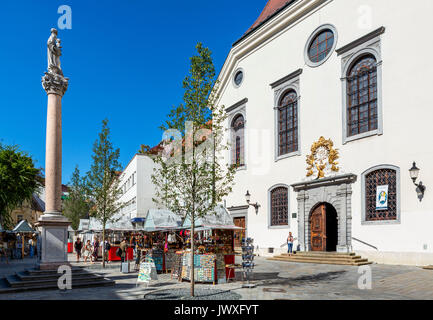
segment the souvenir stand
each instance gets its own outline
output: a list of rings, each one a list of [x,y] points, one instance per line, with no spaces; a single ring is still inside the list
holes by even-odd
[[[202,218],[198,218],[195,223],[196,231],[195,238],[196,250],[194,258],[194,277],[197,282],[211,283],[224,282],[225,279],[234,278],[234,273],[230,272],[230,268],[225,267],[228,265],[233,265],[235,261],[234,246],[234,230],[241,229],[235,226],[229,212],[223,206],[217,206],[213,213]],[[183,280],[190,280],[191,260],[190,252],[186,251],[183,256],[181,278]],[[188,216],[183,225],[184,229],[188,229],[192,226]]]
[[[28,240],[33,238],[33,234],[36,232],[29,224],[26,220],[21,220],[15,227],[12,231],[12,232],[16,234],[16,241],[20,243],[19,244],[18,248],[20,249],[20,257],[22,258],[26,255],[24,254],[29,252],[29,249]]]
[[[155,264],[157,272],[167,272],[172,270],[176,254],[183,247],[182,238],[179,234],[179,231],[175,231],[182,225],[182,218],[179,216],[168,210],[158,209],[151,209],[148,212],[143,229],[146,234],[144,239],[142,254],[143,259],[146,257],[151,257]]]

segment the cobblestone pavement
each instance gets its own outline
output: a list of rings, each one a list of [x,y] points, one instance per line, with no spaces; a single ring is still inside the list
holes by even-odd
[[[258,286],[252,289],[242,288],[241,273],[237,273],[238,281],[217,285],[197,284],[196,288],[213,288],[223,290],[229,290],[240,295],[243,299],[276,300],[320,300],[324,299],[339,300],[355,299],[368,300],[390,300],[433,299],[433,271],[410,266],[371,265],[372,279],[372,290],[359,290],[358,281],[361,275],[358,271],[358,267],[312,264],[291,263],[276,261],[269,261],[259,256],[256,261],[256,266],[252,282]],[[159,290],[189,288],[189,282],[180,283],[175,280],[170,279],[170,274],[158,274],[158,281],[153,282],[147,287],[143,284],[136,285],[137,273],[123,274],[116,268],[104,269],[93,269],[99,267],[95,264],[90,271],[102,274],[116,281],[116,285],[111,287],[90,288],[74,289],[66,292],[56,291],[33,291],[11,294],[0,294],[0,300],[18,299],[101,300],[125,299],[130,300],[143,299],[145,294]],[[0,266],[0,272],[4,271]]]

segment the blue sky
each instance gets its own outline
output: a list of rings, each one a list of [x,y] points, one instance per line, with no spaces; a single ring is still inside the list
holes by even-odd
[[[182,81],[189,69],[189,57],[195,53],[195,45],[199,40],[212,50],[215,66],[218,74],[232,45],[255,21],[266,4],[267,0],[226,0],[210,1],[188,0],[145,1],[141,0],[69,1],[22,1],[2,1],[0,16],[0,32],[2,43],[0,58],[2,74],[0,78],[0,141],[5,144],[17,144],[34,158],[38,167],[45,167],[46,95],[41,85],[41,78],[47,67],[46,42],[50,34],[50,27],[56,27],[59,16],[57,12],[59,5],[69,5],[72,10],[72,30],[58,30],[63,47],[62,66],[65,76],[70,78],[69,88],[63,99],[63,183],[69,182],[73,170],[78,164],[82,173],[90,169],[92,146],[97,137],[103,119],[108,117],[113,144],[120,149],[122,166],[126,165],[142,144],[155,145],[160,141],[162,133],[158,128],[163,122],[171,106],[179,104],[183,97]]]

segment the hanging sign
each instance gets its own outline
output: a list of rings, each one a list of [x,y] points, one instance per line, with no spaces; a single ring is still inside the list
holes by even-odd
[[[152,261],[153,262],[144,262],[140,264],[140,267],[137,282],[143,282],[148,283],[152,280],[157,280],[157,273],[155,265],[156,264]]]
[[[389,189],[388,185],[383,185],[385,186],[377,186],[376,205],[376,210],[387,210],[388,208],[388,189]]]

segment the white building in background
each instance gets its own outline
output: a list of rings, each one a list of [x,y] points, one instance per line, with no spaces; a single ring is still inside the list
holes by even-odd
[[[432,136],[433,100],[431,93],[433,65],[429,60],[433,45],[428,32],[433,29],[433,1],[373,0],[270,0],[254,25],[233,45],[219,76],[219,104],[225,106],[229,116],[227,124],[232,148],[225,158],[238,166],[233,193],[227,197],[226,204],[237,224],[245,223],[247,236],[252,237],[261,254],[281,252],[289,231],[298,239],[294,245],[303,251],[354,251],[373,261],[384,263],[423,265],[433,264],[433,153],[428,144]],[[414,160],[420,169],[419,178],[427,188],[423,197],[419,198],[409,172]],[[251,203],[257,202],[260,206],[257,211],[246,204],[245,193],[251,193]],[[333,149],[338,149],[339,159],[333,159]],[[312,166],[311,172],[306,162],[309,154]]]
[[[121,216],[129,218],[136,227],[141,227],[149,209],[154,209],[155,205],[152,199],[155,195],[155,191],[151,179],[155,165],[153,161],[149,156],[141,154],[136,154],[126,167],[120,176],[120,186],[123,193],[120,199],[126,205],[120,212]]]

